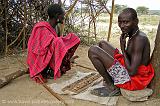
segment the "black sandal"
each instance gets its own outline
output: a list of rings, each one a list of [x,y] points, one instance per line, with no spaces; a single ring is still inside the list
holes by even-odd
[[[120,90],[118,89],[116,89],[112,91],[110,90],[106,87],[102,87],[100,88],[96,88],[92,90],[91,91],[90,93],[97,96],[102,97],[106,97],[115,96],[119,96],[120,94]]]

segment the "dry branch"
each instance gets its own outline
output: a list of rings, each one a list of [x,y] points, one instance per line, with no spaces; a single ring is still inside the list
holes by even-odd
[[[13,80],[27,73],[28,73],[28,69],[24,70],[19,70],[10,74],[5,76],[1,78],[0,79],[0,88],[4,87],[6,85],[12,81]]]

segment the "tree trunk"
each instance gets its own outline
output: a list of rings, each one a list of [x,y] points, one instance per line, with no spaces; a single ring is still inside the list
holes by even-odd
[[[155,41],[155,45],[151,59],[151,62],[153,66],[155,71],[155,75],[151,83],[151,88],[152,88],[154,92],[153,93],[153,97],[160,97],[160,21],[158,27]]]

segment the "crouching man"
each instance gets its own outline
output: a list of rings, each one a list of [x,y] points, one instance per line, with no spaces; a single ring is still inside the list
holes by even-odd
[[[119,50],[110,45],[108,42],[104,41],[100,41],[98,45],[94,46],[91,46],[88,52],[88,56],[94,66],[104,79],[104,80],[106,87],[99,88],[92,91],[92,93],[96,94],[100,96],[110,96],[119,94],[119,89],[117,88],[121,88],[129,90],[140,90],[146,88],[152,79],[154,75],[154,70],[151,64],[150,63],[150,43],[145,33],[139,30],[137,14],[135,10],[131,8],[126,8],[119,14],[118,19],[118,24],[122,32],[121,36],[120,37],[120,45],[122,53],[119,52]],[[126,38],[128,38],[128,42],[127,43]]]

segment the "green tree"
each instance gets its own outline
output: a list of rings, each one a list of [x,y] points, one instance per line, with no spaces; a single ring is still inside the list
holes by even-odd
[[[149,8],[148,8],[144,6],[139,6],[139,8],[138,6],[136,10],[139,15],[145,15],[149,13]]]
[[[115,4],[114,8],[114,12],[115,14],[119,14],[123,9],[129,7],[127,5],[123,5]]]

